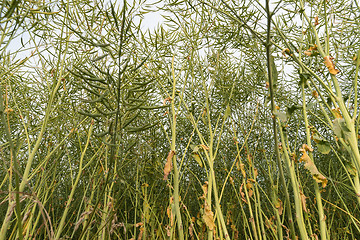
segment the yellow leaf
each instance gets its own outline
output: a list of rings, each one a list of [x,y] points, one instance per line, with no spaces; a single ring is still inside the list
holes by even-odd
[[[215,226],[214,219],[214,215],[210,208],[210,207],[206,201],[205,203],[203,219],[205,223],[209,229],[210,231],[214,230]]]
[[[317,45],[315,43],[314,46],[310,47],[309,50],[312,51],[316,51],[317,49]]]
[[[258,169],[256,168],[254,168],[254,177],[256,181],[257,175],[258,177]]]
[[[164,180],[167,180],[167,178],[170,172],[171,172],[172,166],[172,159],[175,154],[175,151],[173,150],[171,150],[168,155],[167,157],[167,161],[164,168]]]
[[[200,166],[201,167],[203,167],[203,165],[199,154],[194,152],[193,151],[192,155],[196,161]]]
[[[171,217],[171,209],[169,205],[167,208],[167,215],[170,219]]]
[[[335,69],[335,65],[332,60],[333,60],[333,58],[329,56],[324,57],[325,60],[324,63],[328,69],[331,74],[335,75],[339,73],[340,71],[337,69]]]

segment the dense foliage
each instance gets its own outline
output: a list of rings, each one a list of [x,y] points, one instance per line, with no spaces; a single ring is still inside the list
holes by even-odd
[[[293,1],[240,1],[226,0],[144,1],[32,1],[4,0],[0,7],[0,161],[0,239],[288,239],[358,239],[360,235],[360,208],[359,95],[358,83],[360,59],[360,3],[356,0]],[[147,22],[157,14],[165,20],[153,29],[147,29]]]

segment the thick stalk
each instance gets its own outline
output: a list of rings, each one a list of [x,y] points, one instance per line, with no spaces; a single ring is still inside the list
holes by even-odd
[[[288,219],[290,226],[290,230],[292,239],[296,239],[295,228],[292,213],[289,194],[286,183],[282,166],[278,145],[279,146],[277,135],[278,136],[276,120],[274,116],[275,107],[274,96],[274,91],[272,75],[271,62],[270,50],[271,46],[270,34],[271,30],[271,14],[269,6],[269,0],[266,0],[267,24],[266,50],[267,64],[268,75],[269,87],[271,102],[271,107],[273,127],[273,131],[276,157],[278,168],[279,169],[281,182],[283,186],[283,190],[285,195],[287,207],[287,213]]]
[[[318,209],[318,213],[320,225],[320,232],[321,238],[322,240],[326,240],[327,238],[327,228],[325,219],[324,211],[322,203],[321,195],[318,184],[315,179],[313,179],[315,191],[316,200]],[[306,133],[307,146],[308,145],[311,149],[311,135],[307,116],[306,107],[306,103],[304,85],[304,81],[301,85],[303,106],[303,114]],[[313,155],[312,152],[309,152],[309,156],[314,163]]]
[[[219,219],[220,223],[222,227],[222,230],[226,240],[230,240],[229,236],[221,209],[220,204],[220,200],[218,195],[216,182],[214,168],[213,169],[214,163],[214,131],[212,130],[211,121],[209,97],[209,93],[208,92],[207,87],[203,78],[202,84],[205,92],[206,102],[206,110],[209,132],[209,154],[206,154],[207,156],[209,166],[210,170],[209,183],[213,189],[213,192],[209,186],[208,191],[208,203],[210,207],[211,205],[211,192],[215,193],[214,194],[215,205],[216,209],[216,213]],[[212,239],[212,231],[209,231],[208,238],[209,240]]]
[[[210,166],[210,171],[213,184],[213,189],[215,204],[216,209],[222,228],[226,240],[230,240],[230,238],[226,227],[226,223],[225,223],[223,215],[221,209],[218,195],[216,183],[215,179],[215,175],[213,167],[213,162]]]
[[[184,240],[183,230],[183,226],[181,216],[180,207],[179,180],[179,170],[178,170],[176,158],[177,158],[175,153],[173,157],[172,156],[172,161],[174,173],[174,204],[176,217],[177,221],[177,225],[179,237],[180,240]],[[174,101],[176,93],[176,78],[174,70],[174,60],[173,58],[172,65],[173,84],[172,99],[171,103],[172,121],[172,132],[171,147],[171,151],[177,152],[176,151],[176,118],[175,103]]]
[[[285,159],[286,164],[290,177],[290,179],[294,194],[295,205],[296,217],[297,224],[299,228],[301,239],[305,240],[309,239],[304,221],[303,214],[302,204],[300,199],[301,199],[299,188],[299,183],[298,183],[294,167],[294,163],[292,162],[291,162],[286,146],[287,146],[284,135],[281,128],[280,129],[280,135],[283,148],[283,152]]]
[[[358,146],[358,140],[357,135],[355,131],[355,120],[351,117],[349,112],[344,102],[340,86],[336,76],[333,74],[331,74],[331,78],[334,85],[335,90],[336,94],[335,99],[340,109],[344,119],[347,127],[350,131],[348,135],[348,141],[351,149],[351,153],[350,153],[353,157],[354,165],[356,166],[357,172],[360,172],[360,154]],[[323,49],[317,31],[315,27],[311,22],[308,16],[303,12],[304,15],[307,21],[311,26],[314,34],[317,46],[317,49],[322,57],[326,57],[327,53]],[[355,189],[356,193],[359,198],[360,195],[360,189]],[[300,4],[302,9],[304,9],[304,6],[302,0],[300,0]],[[356,61],[359,62],[359,60]]]

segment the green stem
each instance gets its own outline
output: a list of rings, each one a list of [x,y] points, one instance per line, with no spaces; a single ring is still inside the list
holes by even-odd
[[[55,240],[61,239],[60,238],[68,212],[76,190],[76,188],[80,180],[81,174],[82,176],[83,167],[83,163],[87,148],[90,142],[90,137],[91,137],[94,125],[93,121],[90,125],[90,129],[89,129],[87,137],[87,141],[84,148],[80,158],[79,167],[78,173],[75,181],[73,185],[72,184],[72,189],[70,194],[67,200],[66,206],[61,219],[57,230],[55,236]]]
[[[313,179],[315,191],[316,200],[318,209],[318,213],[320,225],[320,232],[321,238],[322,240],[326,240],[327,238],[327,230],[324,212],[323,206],[322,203],[321,195],[318,184],[315,179]],[[304,81],[301,85],[302,94],[303,108],[303,115],[306,133],[307,146],[308,145],[311,149],[311,136],[308,119],[306,109],[306,102],[304,86],[305,85]],[[313,156],[312,152],[309,152],[309,155],[310,159],[314,162]]]
[[[309,240],[308,236],[304,221],[302,205],[300,200],[301,198],[299,190],[299,184],[297,180],[295,171],[294,166],[294,162],[291,162],[287,151],[285,137],[283,133],[282,128],[280,128],[280,135],[283,148],[283,153],[284,153],[286,165],[290,176],[290,179],[292,187],[294,194],[295,206],[296,216],[295,218],[297,222],[297,224],[299,228],[301,239],[305,240]]]
[[[271,25],[271,15],[269,5],[269,0],[266,0],[267,24],[266,50],[267,64],[269,87],[271,102],[272,124],[274,140],[276,158],[278,167],[280,173],[280,177],[284,192],[286,200],[287,208],[288,209],[287,214],[290,226],[290,230],[292,238],[296,240],[295,228],[293,219],[292,214],[289,192],[288,191],[281,160],[279,149],[278,135],[277,128],[276,119],[274,115],[275,111],[274,90],[272,75],[273,76],[271,65],[271,43],[270,39]]]
[[[177,158],[176,154],[174,154],[173,158],[172,156],[172,161],[174,173],[174,204],[178,230],[179,238],[181,240],[185,239],[184,238],[183,231],[183,226],[181,217],[180,206],[179,182],[179,170],[178,170],[176,158]],[[173,57],[172,66],[173,85],[172,96],[171,104],[172,120],[172,124],[171,128],[172,128],[171,150],[172,151],[176,152],[176,116],[175,105],[174,100],[175,102],[176,88],[176,78],[174,70],[174,59]]]
[[[13,163],[14,167],[12,171],[15,176],[15,205],[17,220],[18,235],[20,240],[24,239],[23,238],[22,231],[22,221],[21,212],[20,199],[19,194],[20,196],[19,179],[19,173],[20,175],[19,169],[15,147],[12,140],[10,131],[10,127],[7,122],[5,116],[6,112],[3,103],[3,94],[2,87],[0,84],[0,109],[1,121],[4,127],[5,131],[6,138],[8,139],[10,150],[10,158]],[[9,215],[10,213],[8,210],[4,220],[3,226],[9,224],[11,219]],[[5,238],[6,230],[8,229],[1,228],[0,236],[0,240]],[[9,211],[9,207],[13,204],[12,196],[12,193],[9,193],[9,205],[8,209]]]

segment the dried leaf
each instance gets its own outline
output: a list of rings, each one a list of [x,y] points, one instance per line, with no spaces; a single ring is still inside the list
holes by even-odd
[[[303,144],[302,148],[299,150],[302,151],[303,150],[312,152],[314,150],[306,144]]]
[[[304,211],[308,213],[309,212],[307,208],[306,207],[306,198],[307,198],[301,190],[300,193],[300,197],[302,205]]]
[[[282,215],[283,209],[283,204],[281,200],[280,199],[279,197],[276,201],[275,206],[276,209],[277,207],[279,215]]]
[[[4,113],[8,114],[14,111],[14,110],[10,108],[6,108],[4,111]]]
[[[210,207],[206,201],[205,202],[205,203],[203,219],[205,223],[209,229],[210,231],[214,230],[215,226],[214,219],[214,215],[210,208]]]
[[[229,180],[232,185],[234,185],[234,181],[232,177],[230,175]]]
[[[242,183],[240,187],[240,190],[241,200],[245,202],[246,204],[247,202],[245,197],[245,193],[242,191],[244,183]]]
[[[253,184],[254,180],[252,179],[248,179],[246,185],[246,187],[248,191],[249,198],[251,198],[253,194]]]
[[[204,193],[203,195],[205,198],[208,192],[208,183],[206,180],[204,185],[202,185],[202,189]]]
[[[251,198],[253,194],[253,192],[252,188],[248,190],[249,199],[250,198]]]
[[[240,169],[242,174],[245,179],[246,175],[245,166],[242,162],[241,164],[239,164]]]
[[[311,56],[312,52],[308,50],[307,50],[303,52],[305,53],[304,54],[308,56]]]
[[[286,55],[284,54],[290,55],[290,49],[288,48],[286,48],[282,50],[282,54],[285,58]]]
[[[314,98],[318,98],[319,96],[318,92],[315,90],[312,91],[312,95]]]
[[[257,175],[258,177],[258,169],[256,168],[254,168],[254,177],[256,181]]]
[[[340,108],[334,108],[336,109],[332,109],[332,111],[335,116],[335,118],[343,119],[341,118],[343,118],[340,111]]]
[[[172,159],[175,154],[175,151],[173,150],[171,150],[168,155],[167,157],[167,161],[164,168],[164,180],[167,180],[167,178],[170,172],[171,172],[172,166]]]
[[[195,239],[194,238],[193,230],[194,226],[192,222],[189,226],[189,234],[191,238],[191,239]]]
[[[145,228],[142,226],[140,229],[140,230],[137,240],[141,240],[143,237],[142,238]]]
[[[331,74],[335,75],[339,73],[340,71],[337,69],[335,69],[335,65],[332,60],[333,60],[333,58],[329,56],[324,57],[325,60],[324,63],[328,69]]]
[[[168,224],[166,227],[167,235],[169,238],[171,235],[171,228]]]
[[[319,54],[317,50],[317,46],[315,43],[313,47],[312,45],[308,50],[304,51],[304,54],[308,56],[315,56]]]
[[[257,181],[253,179],[248,179],[247,182],[251,183],[255,183]]]
[[[200,146],[205,150],[209,150],[209,147],[205,146],[207,145],[201,144]]]
[[[163,105],[166,105],[168,102],[171,103],[172,99],[173,98],[169,97],[165,99],[164,98]]]
[[[304,166],[310,173],[316,181],[316,182],[321,183],[322,183],[322,187],[326,187],[328,181],[325,176],[322,175],[318,170],[314,163],[308,155],[306,151],[313,151],[313,149],[305,144],[304,143],[301,149],[298,150],[303,153],[299,161],[301,162],[305,162]]]

